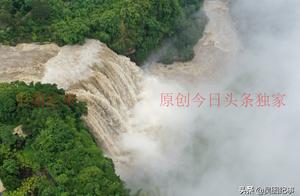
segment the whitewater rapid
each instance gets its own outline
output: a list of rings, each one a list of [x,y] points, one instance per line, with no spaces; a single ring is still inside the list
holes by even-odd
[[[137,66],[126,57],[118,55],[111,50],[105,45],[95,40],[87,40],[84,45],[69,46],[59,47],[54,44],[47,44],[43,45],[35,44],[20,44],[16,47],[0,46],[0,82],[8,82],[18,80],[29,82],[55,83],[60,88],[64,88],[69,93],[76,94],[79,100],[86,101],[88,105],[88,115],[84,118],[98,144],[102,147],[107,155],[113,157],[121,153],[116,144],[118,135],[123,132],[127,132],[127,110],[136,103],[139,92],[139,81],[141,80],[142,72]]]
[[[134,177],[138,173],[145,175],[136,164],[145,163],[145,159],[155,157],[159,147],[152,139],[162,142],[159,137],[165,131],[162,127],[171,122],[167,122],[170,117],[166,117],[166,122],[162,122],[161,119],[153,119],[150,115],[155,115],[155,111],[145,109],[150,106],[157,111],[158,117],[161,112],[161,108],[157,108],[157,99],[152,98],[159,94],[158,89],[162,89],[164,83],[166,88],[175,87],[182,90],[188,87],[182,83],[194,81],[202,77],[210,75],[222,67],[221,62],[226,63],[234,56],[238,49],[237,36],[232,25],[230,18],[226,1],[211,1],[207,0],[204,4],[204,8],[209,20],[202,38],[194,48],[196,55],[191,62],[183,63],[177,62],[172,65],[165,66],[160,64],[152,65],[150,69],[144,72],[126,57],[118,55],[112,51],[105,45],[95,40],[87,40],[84,45],[80,45],[59,47],[54,44],[20,44],[15,47],[0,46],[0,82],[8,82],[18,80],[28,82],[56,83],[59,88],[63,88],[69,93],[76,94],[79,99],[88,103],[88,115],[84,118],[99,146],[103,148],[105,153],[114,160],[117,171],[133,190],[144,188],[143,179]],[[180,77],[184,79],[180,82],[173,80]],[[148,144],[150,149],[139,148]],[[153,190],[153,185],[150,184],[149,189]]]
[[[196,182],[195,178],[199,175],[198,180],[208,166],[209,163],[201,159],[201,156],[205,157],[207,153],[206,141],[199,131],[199,127],[198,121],[205,116],[209,116],[214,115],[207,110],[196,108],[166,108],[160,106],[161,100],[160,93],[191,93],[196,92],[201,89],[203,94],[211,87],[215,88],[218,82],[222,82],[224,76],[240,50],[241,44],[229,11],[228,1],[224,0],[206,0],[203,7],[208,19],[203,36],[194,47],[195,56],[190,62],[176,62],[170,65],[158,64],[147,65],[144,68],[146,74],[143,81],[141,82],[143,89],[139,95],[140,100],[130,112],[130,117],[128,123],[130,127],[127,132],[121,135],[120,149],[127,153],[128,164],[117,164],[117,171],[133,191],[137,191],[141,189],[141,194],[153,196],[167,196],[198,195],[192,188]],[[195,140],[194,135],[198,135],[199,139]]]
[[[268,188],[289,188],[295,191],[294,195],[299,195],[300,180],[299,155],[300,123],[298,119],[300,112],[299,68],[300,62],[299,54],[300,48],[299,41],[300,27],[299,23],[300,13],[298,0],[257,0],[245,1],[205,0],[204,8],[209,20],[203,37],[195,47],[196,55],[192,61],[184,63],[177,62],[171,65],[165,65],[159,64],[146,66],[147,75],[142,82],[143,89],[140,94],[141,99],[131,111],[131,117],[128,122],[131,127],[128,132],[122,134],[121,148],[126,151],[129,164],[118,165],[117,170],[132,190],[142,189],[141,195],[188,196],[208,195],[213,196],[228,196],[241,195],[243,189],[264,190],[264,194],[268,194]],[[222,107],[218,108],[202,107],[160,107],[162,93],[184,94],[198,92],[204,96],[213,93],[225,94],[230,93],[234,94],[234,98],[239,99],[243,93],[250,93],[253,100],[253,108],[234,107],[230,108]],[[275,103],[271,101],[274,94],[285,94],[285,106],[280,108],[272,107],[255,107],[259,101],[259,94],[269,95],[271,105]],[[262,194],[262,192],[256,192],[252,194]]]
[[[142,190],[140,195],[163,196],[196,196],[200,195],[225,196],[239,195],[239,186],[255,185],[266,186],[271,184],[275,186],[289,185],[299,187],[299,139],[298,129],[300,125],[297,118],[300,114],[299,97],[299,61],[299,29],[296,23],[300,15],[296,9],[300,2],[296,0],[288,0],[291,4],[286,3],[286,0],[257,0],[247,1],[205,0],[203,8],[208,18],[204,34],[195,47],[195,58],[189,62],[176,62],[171,65],[153,64],[142,69],[125,57],[116,54],[105,45],[95,40],[88,40],[82,45],[59,47],[54,44],[21,44],[15,47],[0,46],[0,82],[7,82],[17,80],[55,83],[68,92],[76,94],[80,100],[86,101],[88,105],[88,115],[84,118],[98,144],[104,149],[105,153],[113,159],[118,173],[132,191]],[[290,98],[286,107],[280,110],[270,109],[232,110],[228,109],[212,110],[208,108],[165,108],[160,106],[162,92],[191,93],[198,91],[205,93],[229,91],[236,93],[245,91],[287,92]],[[282,9],[290,11],[282,13]]]

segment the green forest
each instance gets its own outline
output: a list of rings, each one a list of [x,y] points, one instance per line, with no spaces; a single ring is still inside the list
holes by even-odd
[[[1,179],[6,189],[3,195],[10,196],[39,195],[43,196],[56,195],[71,196],[88,195],[92,196],[96,195],[109,196],[124,196],[129,194],[120,178],[116,176],[112,160],[104,157],[101,151],[94,141],[88,130],[81,119],[82,115],[87,114],[87,108],[85,103],[77,101],[76,95],[66,94],[64,90],[58,88],[54,85],[37,83],[28,85],[23,82],[0,83],[0,173]]]
[[[163,57],[165,62],[171,62],[174,60],[187,60],[193,58],[193,53],[192,48],[202,34],[204,24],[198,23],[193,15],[202,5],[203,0],[83,0],[1,0],[0,7],[0,43],[15,45],[18,43],[35,42],[54,42],[60,45],[83,43],[86,38],[97,39],[105,43],[116,52],[130,57],[138,63],[143,62],[152,51],[160,46],[163,40],[168,39],[176,43],[171,46],[179,51],[170,51],[168,57]]]
[[[124,184],[116,174],[112,160],[105,157],[93,139],[81,117],[88,113],[86,104],[77,100],[75,95],[68,94],[62,89],[58,89],[55,85],[36,83],[12,82],[14,83],[0,83],[0,177],[6,189],[3,195],[10,196],[39,195],[44,196],[52,195],[73,196],[82,195],[125,196],[130,194]],[[196,14],[201,7],[203,0],[0,0],[0,44],[15,45],[19,43],[47,43],[54,42],[60,46],[76,44],[83,44],[87,38],[100,40],[119,54],[126,55],[139,64],[143,63],[151,53],[158,51],[165,44],[167,51],[160,55],[159,61],[165,63],[171,63],[176,60],[183,61],[189,60],[194,56],[193,47],[202,35],[206,17]]]

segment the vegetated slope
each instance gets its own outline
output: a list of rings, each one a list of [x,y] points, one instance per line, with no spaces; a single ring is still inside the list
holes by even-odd
[[[0,177],[6,189],[5,195],[105,195],[128,195],[128,193],[119,177],[115,173],[114,166],[111,160],[104,157],[100,149],[98,148],[81,119],[81,116],[87,113],[85,103],[77,101],[75,95],[67,94],[61,89],[57,89],[55,85],[37,83],[28,85],[22,82],[0,83]]]
[[[60,45],[82,43],[85,38],[92,38],[97,39],[107,44],[111,48],[117,52],[129,56],[138,63],[144,60],[151,50],[158,46],[162,40],[175,34],[179,34],[176,39],[180,39],[178,47],[182,48],[188,47],[181,43],[184,40],[191,40],[190,34],[182,33],[186,28],[194,28],[194,22],[185,22],[191,20],[190,15],[198,10],[203,0],[97,0],[75,0],[73,1],[65,0],[2,0],[0,7],[0,42],[6,44],[15,44],[23,42],[54,42]],[[187,57],[190,53],[182,55]]]

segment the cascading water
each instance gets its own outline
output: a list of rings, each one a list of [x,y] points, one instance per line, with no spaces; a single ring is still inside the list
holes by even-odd
[[[240,187],[251,187],[255,190],[263,190],[267,187],[300,187],[299,150],[299,122],[296,118],[300,115],[299,92],[299,44],[300,25],[295,21],[300,18],[299,1],[295,0],[259,0],[243,1],[207,0],[203,6],[209,19],[204,36],[195,47],[196,57],[191,62],[168,65],[146,65],[151,74],[143,81],[144,89],[141,94],[142,99],[132,110],[132,117],[129,122],[132,128],[122,136],[121,148],[128,151],[130,164],[118,166],[120,175],[129,185],[132,190],[143,190],[144,195],[187,196],[229,196],[240,195]],[[257,105],[257,95],[263,93],[268,94],[272,100],[272,94],[277,93],[285,94],[285,106],[280,108],[272,107],[262,107],[244,108],[239,106],[231,108],[189,107],[160,107],[161,93],[189,93],[199,92],[204,96],[210,93],[233,93],[236,99],[246,92],[253,94],[253,104]]]
[[[180,91],[195,90],[189,87],[192,83],[202,77],[210,75],[220,68],[219,64],[227,62],[234,56],[238,49],[237,35],[236,35],[230,19],[226,2],[222,1],[205,1],[204,8],[209,20],[203,37],[194,48],[196,55],[191,62],[183,63],[177,62],[172,65],[166,66],[158,64],[150,66],[142,77],[141,70],[126,57],[118,56],[98,41],[90,40],[83,46],[66,46],[61,48],[53,44],[44,45],[26,44],[21,44],[16,47],[1,47],[1,81],[23,80],[27,82],[34,81],[40,81],[46,83],[55,83],[69,92],[77,95],[79,99],[88,102],[88,115],[85,120],[97,142],[103,147],[105,151],[115,162],[117,171],[133,190],[137,190],[141,188],[152,195],[167,195],[172,193],[173,182],[181,173],[180,169],[171,179],[169,174],[177,170],[184,160],[176,159],[176,153],[173,147],[177,142],[182,146],[175,150],[182,154],[191,138],[190,132],[183,132],[184,126],[188,126],[196,119],[197,115],[190,115],[190,111],[177,110],[174,116],[174,111],[163,111],[155,97],[160,95],[160,90]],[[175,138],[168,140],[169,134],[176,134]],[[153,160],[161,163],[159,170]],[[133,109],[127,112],[136,102],[137,104]],[[173,78],[182,78],[176,82]],[[171,161],[173,160],[178,160],[178,164]],[[153,176],[158,176],[157,181]]]
[[[209,163],[199,158],[207,155],[207,142],[204,136],[199,133],[199,129],[197,121],[201,121],[204,115],[208,116],[214,115],[210,111],[197,108],[165,108],[160,106],[160,97],[161,93],[194,93],[201,89],[202,93],[208,93],[210,88],[218,88],[217,82],[222,82],[222,76],[226,70],[226,65],[230,65],[233,61],[239,50],[240,46],[239,40],[229,13],[228,5],[228,1],[204,1],[204,10],[208,18],[208,23],[205,28],[204,35],[197,44],[194,49],[196,55],[192,61],[183,63],[178,61],[171,65],[155,64],[146,66],[146,76],[143,82],[144,90],[140,95],[141,99],[130,112],[132,117],[128,120],[131,127],[128,132],[121,135],[121,139],[120,148],[128,152],[127,156],[130,162],[126,164],[117,165],[117,169],[121,176],[135,192],[142,188],[142,194],[149,195],[161,195],[166,196],[173,195],[178,196],[195,194],[192,187],[199,183],[194,177],[200,175],[209,167]]]
[[[86,123],[91,129],[92,133],[99,145],[101,145],[109,156],[113,157],[121,153],[116,144],[118,135],[127,130],[126,119],[127,118],[126,111],[135,104],[139,91],[138,82],[142,74],[138,67],[126,57],[117,55],[104,45],[98,41],[92,40],[87,40],[83,46],[67,46],[60,48],[53,44],[44,45],[28,44],[21,44],[16,47],[12,47],[0,46],[1,59],[0,64],[1,73],[0,81],[5,82],[20,80],[28,82],[33,81],[35,82],[40,81],[44,83],[56,83],[60,88],[64,88],[69,93],[76,94],[80,100],[88,102],[88,114],[85,118]]]
[[[205,0],[204,9],[209,20],[203,37],[194,48],[196,55],[192,61],[184,63],[177,62],[171,65],[156,64],[145,67],[144,73],[126,57],[119,56],[110,50],[103,44],[94,40],[89,40],[82,46],[66,46],[61,48],[53,44],[42,45],[22,44],[15,47],[0,46],[0,81],[23,80],[27,82],[36,81],[55,83],[88,103],[89,113],[85,120],[96,140],[114,161],[117,171],[132,191],[143,190],[141,194],[169,196],[196,196],[200,195],[225,196],[239,195],[238,187],[247,185],[264,186],[268,185],[300,187],[299,180],[300,172],[298,168],[299,134],[296,130],[300,126],[297,117],[299,113],[299,73],[299,56],[296,51],[299,51],[299,25],[293,22],[300,14],[297,8],[298,0],[255,0],[249,1]],[[160,106],[160,94],[164,92],[197,92],[208,93],[230,91],[237,93],[244,91],[269,91],[274,94],[273,90],[288,93],[287,106],[280,110],[272,108],[268,109],[219,109],[213,110],[208,107],[168,108]],[[287,9],[289,14],[278,14]],[[239,28],[237,32],[234,23]],[[267,18],[264,13],[270,14]],[[291,48],[290,52],[285,50]]]

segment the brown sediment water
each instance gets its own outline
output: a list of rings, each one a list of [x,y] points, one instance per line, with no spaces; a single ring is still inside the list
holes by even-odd
[[[199,78],[208,79],[222,73],[220,70],[226,69],[225,65],[231,61],[240,49],[240,44],[237,33],[229,12],[228,0],[206,0],[203,7],[204,11],[208,18],[208,22],[205,28],[203,36],[194,47],[195,56],[191,61],[185,62],[176,62],[169,65],[165,65],[160,63],[150,66],[150,72],[156,75],[159,75],[170,78],[183,78],[183,80],[190,80],[192,81],[199,80]]]
[[[79,45],[59,47],[54,44],[20,44],[16,47],[0,46],[0,82],[8,82],[18,80],[29,82],[56,83],[58,87],[63,88],[69,93],[76,94],[79,99],[88,103],[88,115],[84,119],[99,146],[103,148],[104,152],[114,160],[118,172],[124,180],[130,180],[130,185],[141,179],[134,177],[139,171],[134,162],[143,156],[142,152],[136,153],[136,146],[123,145],[122,140],[127,137],[128,133],[138,133],[143,130],[144,136],[156,140],[157,134],[164,125],[155,120],[151,122],[144,113],[148,111],[135,112],[153,96],[147,90],[154,89],[157,83],[166,83],[170,80],[172,84],[176,86],[181,78],[191,81],[212,76],[234,57],[240,48],[238,37],[229,13],[227,0],[205,0],[204,5],[204,10],[208,18],[208,23],[205,28],[204,35],[194,47],[195,55],[194,59],[188,62],[176,62],[171,65],[155,64],[150,66],[150,72],[144,72],[126,57],[116,54],[104,44],[95,40],[87,40],[84,45]],[[140,137],[134,138],[146,142],[150,142]],[[178,84],[184,88],[184,84]],[[135,104],[139,104],[134,108]]]
[[[54,44],[39,45],[37,44],[21,44],[15,47],[0,46],[0,82],[8,82],[18,80],[29,82],[56,83],[60,88],[64,88],[67,92],[76,94],[80,100],[86,101],[88,105],[88,115],[84,118],[98,144],[102,146],[107,155],[112,156],[120,153],[115,144],[117,135],[126,131],[126,112],[137,100],[137,95],[139,92],[138,81],[140,80],[142,72],[137,66],[126,57],[118,55],[111,50],[106,45],[94,40],[87,40],[84,45],[66,46],[61,48]]]

